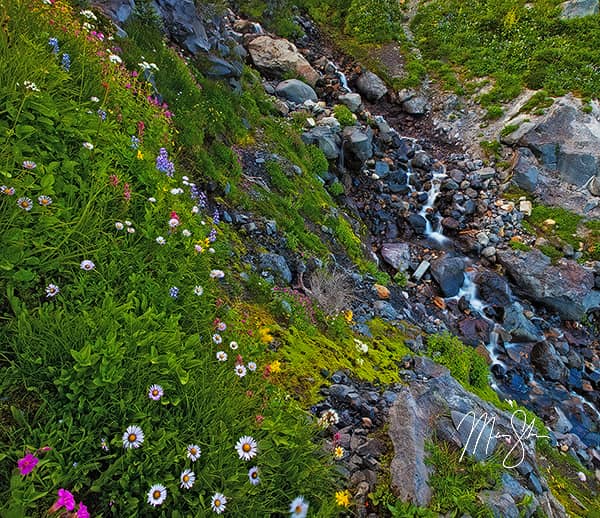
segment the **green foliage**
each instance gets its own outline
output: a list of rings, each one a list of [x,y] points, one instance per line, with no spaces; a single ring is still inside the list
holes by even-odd
[[[429,455],[426,461],[434,470],[429,480],[429,484],[433,491],[433,496],[430,509],[439,513],[446,513],[450,512],[459,516],[465,514],[472,516],[490,518],[494,516],[491,510],[478,502],[477,493],[485,489],[493,489],[499,483],[502,471],[501,461],[494,457],[490,460],[485,462],[477,462],[468,457],[461,459],[461,451],[455,449],[446,443],[435,443],[426,444]]]
[[[510,124],[501,129],[500,136],[503,137],[511,134],[517,130],[520,126],[521,125],[515,124]]]
[[[494,120],[500,118],[504,113],[504,111],[502,107],[497,105],[492,105],[488,107],[485,117],[487,119]]]
[[[328,188],[329,191],[332,196],[338,196],[343,195],[345,191],[344,187],[342,183],[338,181],[334,181]]]
[[[599,90],[600,80],[594,66],[600,59],[600,34],[596,15],[568,21],[559,20],[559,1],[545,0],[529,4],[514,0],[476,0],[468,3],[458,0],[437,0],[419,4],[419,10],[412,23],[412,29],[419,47],[427,60],[441,60],[464,69],[465,75],[477,77],[493,76],[498,84],[504,80],[506,71],[510,71],[510,88],[497,88],[491,93],[497,100],[491,102],[504,101],[514,97],[518,92],[518,85],[523,84],[533,89],[543,88],[552,95],[560,95],[569,90],[592,96]]]
[[[489,376],[488,367],[484,358],[479,355],[475,350],[463,344],[459,338],[448,333],[432,335],[427,336],[427,354],[431,356],[435,361],[447,367],[455,378],[468,388],[472,387],[481,390],[489,386],[488,380]]]
[[[551,259],[552,263],[556,263],[556,261],[564,256],[563,252],[559,250],[555,247],[551,245],[542,245],[538,247],[542,253]]]
[[[552,207],[541,205],[537,205],[533,207],[531,216],[527,220],[536,227],[541,228],[544,222],[549,219],[556,221],[553,232],[561,239],[578,247],[578,240],[575,236],[577,232],[577,228],[582,218],[582,217],[561,207]]]
[[[346,33],[356,38],[359,42],[366,43],[379,43],[389,41],[393,39],[399,31],[399,26],[400,14],[398,2],[395,0],[352,0],[345,21],[345,29]]]
[[[344,105],[336,105],[333,109],[335,117],[338,121],[342,127],[351,126],[355,125],[355,120],[353,115],[351,111]]]
[[[544,90],[540,90],[531,96],[531,97],[521,108],[520,113],[532,113],[541,109],[545,109],[553,105],[554,99],[548,96],[547,92]]]
[[[531,247],[528,245],[519,241],[510,241],[510,245],[513,250],[517,250],[527,252],[531,250]]]

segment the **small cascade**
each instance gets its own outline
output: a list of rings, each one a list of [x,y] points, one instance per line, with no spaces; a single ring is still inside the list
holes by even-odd
[[[330,62],[331,67],[334,69],[334,72],[338,78],[339,81],[341,86],[347,93],[351,93],[353,91],[349,88],[346,76],[334,63]]]
[[[264,34],[264,31],[260,23],[254,22],[252,22],[252,26],[255,34]]]
[[[440,244],[448,242],[449,240],[441,231],[439,223],[435,224],[435,229],[428,217],[427,217],[431,211],[440,192],[440,188],[441,180],[446,177],[445,169],[440,172],[435,172],[431,181],[431,187],[427,194],[428,196],[427,201],[419,213],[426,221],[425,236]]]

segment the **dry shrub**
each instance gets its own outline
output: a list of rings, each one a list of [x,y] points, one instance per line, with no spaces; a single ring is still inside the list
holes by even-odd
[[[349,309],[351,301],[356,297],[353,294],[353,284],[351,278],[344,272],[338,269],[331,271],[324,269],[320,269],[312,273],[309,280],[310,288],[306,288],[307,293],[327,316],[336,316],[345,309]]]

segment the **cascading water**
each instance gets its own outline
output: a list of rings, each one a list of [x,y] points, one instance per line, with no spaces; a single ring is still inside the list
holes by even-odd
[[[439,244],[447,243],[449,240],[441,231],[439,223],[436,223],[435,228],[428,217],[431,212],[437,198],[440,193],[440,187],[442,179],[446,177],[445,167],[440,172],[435,171],[431,183],[431,187],[427,193],[427,200],[419,213],[426,221],[425,236]]]
[[[255,34],[264,34],[264,31],[260,23],[254,22],[253,21],[252,25]]]

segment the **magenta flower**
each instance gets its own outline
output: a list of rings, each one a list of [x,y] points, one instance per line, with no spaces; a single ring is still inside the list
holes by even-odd
[[[90,518],[90,515],[87,508],[83,503],[84,502],[80,502],[79,505],[76,515],[77,518]]]
[[[49,513],[53,513],[57,511],[63,507],[65,507],[67,511],[73,511],[75,507],[75,500],[73,494],[64,488],[60,488],[58,491],[58,496],[57,500],[49,510]]]
[[[39,459],[30,453],[27,453],[23,458],[18,460],[18,468],[21,475],[25,476],[32,472],[35,467],[39,461]]]

